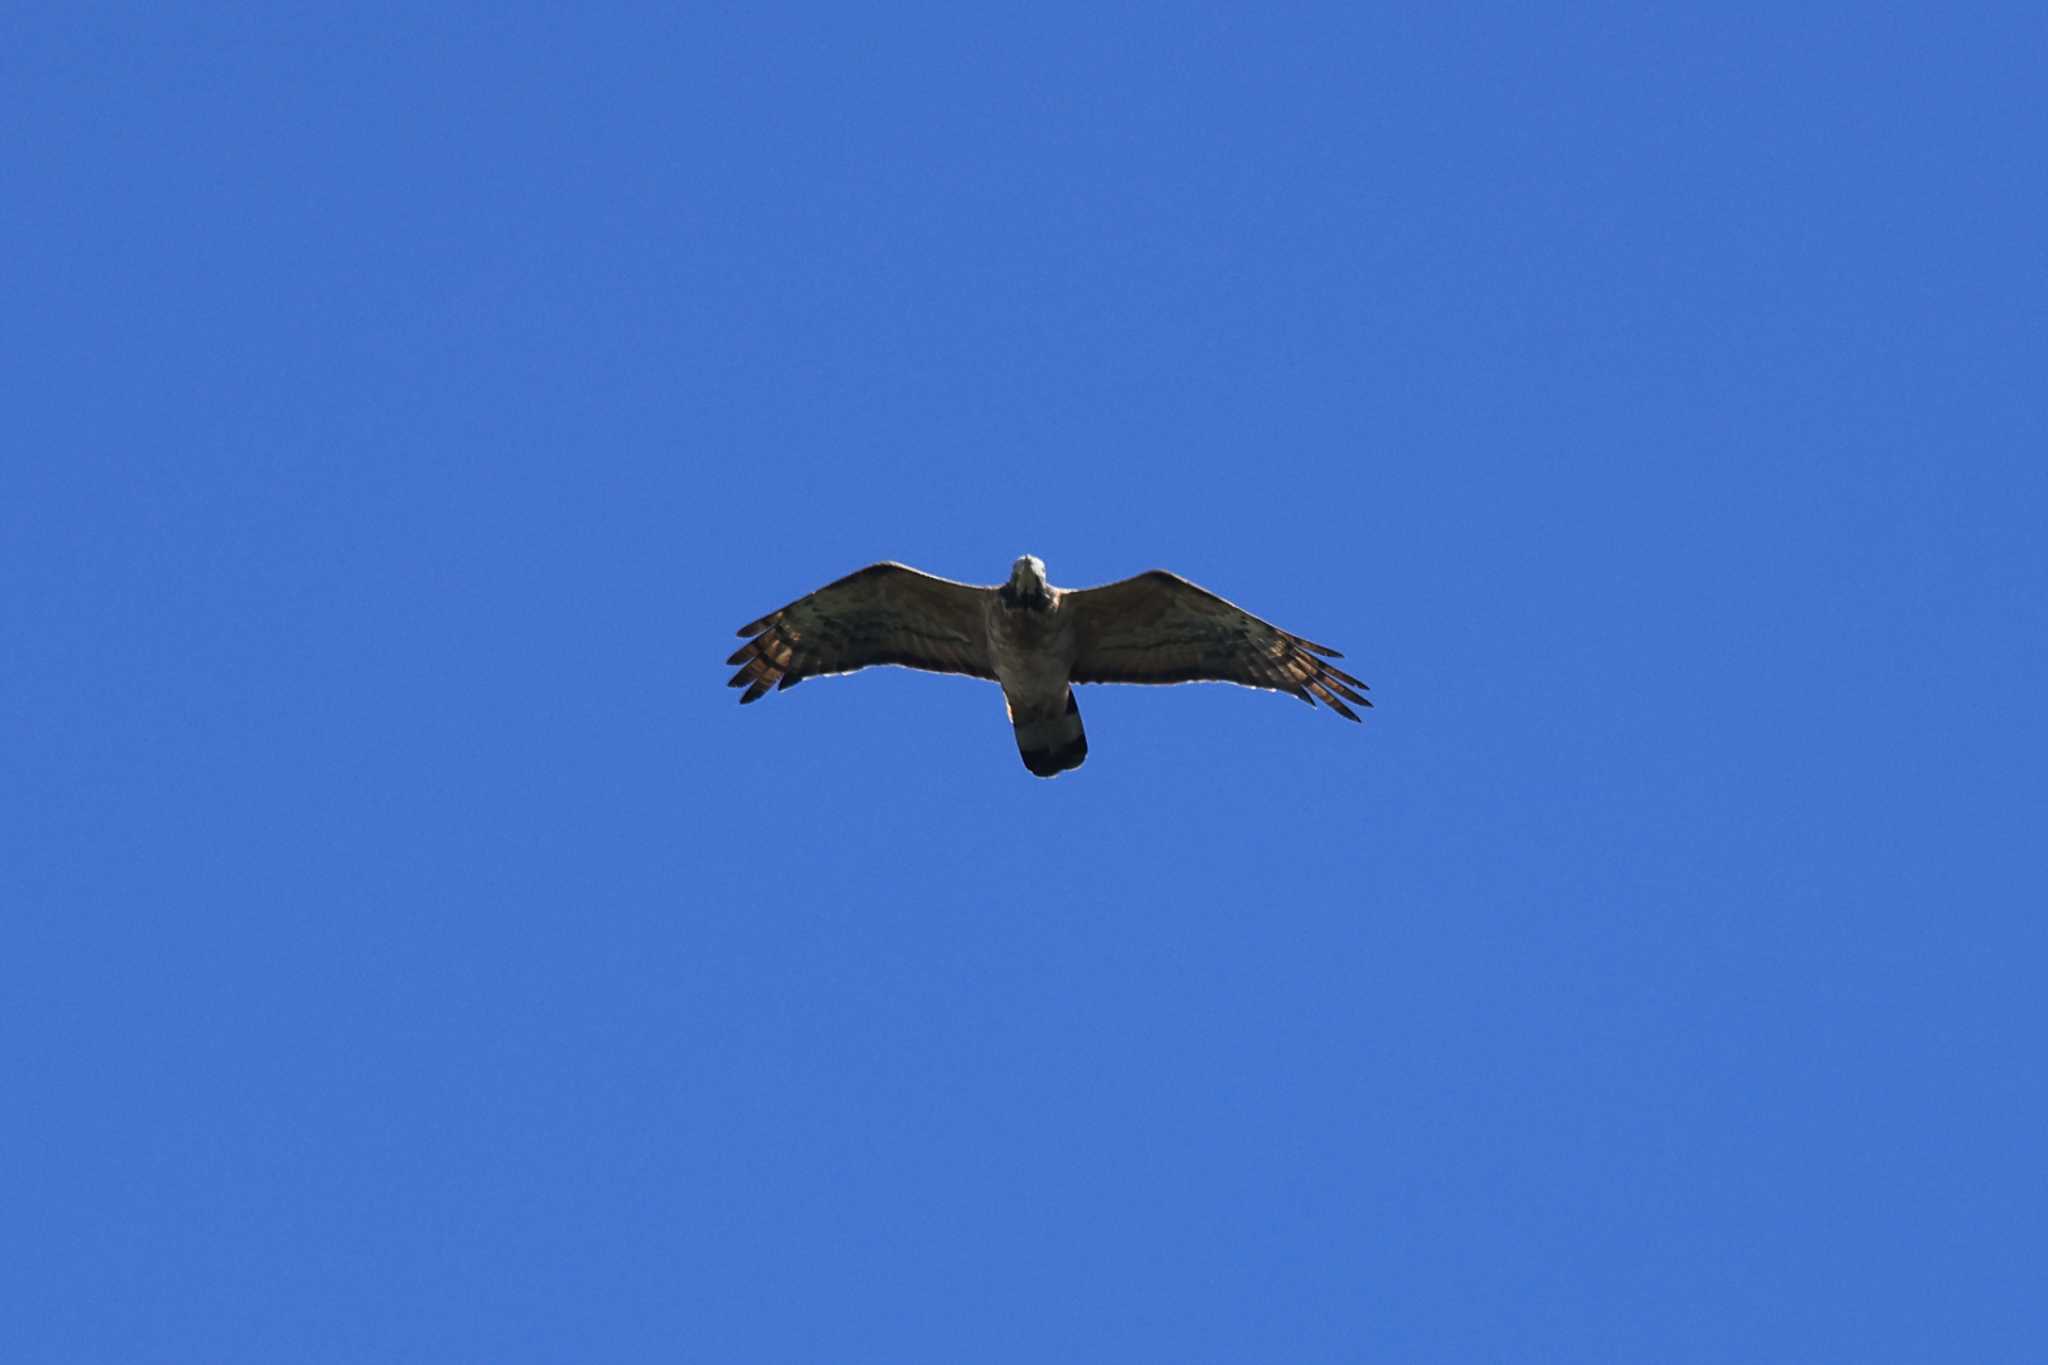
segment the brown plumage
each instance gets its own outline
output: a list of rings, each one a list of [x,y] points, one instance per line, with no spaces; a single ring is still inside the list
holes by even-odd
[[[891,664],[989,679],[996,677],[987,652],[982,589],[929,575],[902,565],[884,562],[857,571],[739,629],[738,635],[755,637],[726,661],[742,667],[728,685],[745,688],[741,704],[754,702],[770,688],[786,689],[809,677],[848,672],[867,666]]]
[[[1022,758],[1031,772],[1048,777],[1081,764],[1088,747],[1070,684],[1101,682],[1160,684],[1215,680],[1288,693],[1312,705],[1319,701],[1347,719],[1360,720],[1352,706],[1369,707],[1363,683],[1329,663],[1339,652],[1279,629],[1177,575],[1159,569],[1095,589],[1063,590],[1050,587],[1041,561],[1025,555],[1002,586],[978,587],[935,577],[899,564],[883,563],[855,572],[740,629],[751,640],[727,660],[740,668],[729,684],[742,689],[742,704],[812,677],[886,664],[993,679],[1002,685]]]
[[[1079,644],[1070,679],[1075,683],[1173,683],[1189,681],[1221,681],[1289,693],[1314,706],[1318,699],[1347,720],[1361,719],[1345,702],[1370,708],[1365,684],[1330,663],[1341,652],[1286,632],[1173,573],[1157,569],[1110,585],[1066,593],[1063,605],[1077,613]]]

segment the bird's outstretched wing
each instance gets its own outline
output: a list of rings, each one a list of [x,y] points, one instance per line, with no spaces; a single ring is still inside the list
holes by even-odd
[[[1348,720],[1361,719],[1346,702],[1369,708],[1364,684],[1327,662],[1341,653],[1281,630],[1173,573],[1156,569],[1116,583],[1065,593],[1060,610],[1072,614],[1078,648],[1070,679],[1075,683],[1163,683],[1221,681],[1289,693],[1313,705],[1319,700]]]
[[[884,562],[859,570],[741,628],[737,634],[753,637],[726,661],[741,667],[728,685],[744,688],[741,704],[754,702],[770,688],[788,688],[808,677],[848,672],[872,665],[892,664],[931,671],[994,678],[986,637],[985,602],[992,590],[942,579],[896,563]]]

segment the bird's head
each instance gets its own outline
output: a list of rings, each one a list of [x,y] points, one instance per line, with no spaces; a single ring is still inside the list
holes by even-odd
[[[1018,558],[1013,564],[1011,574],[1001,593],[1007,606],[1016,607],[1043,608],[1051,605],[1052,593],[1046,576],[1044,562],[1035,556],[1027,555]]]

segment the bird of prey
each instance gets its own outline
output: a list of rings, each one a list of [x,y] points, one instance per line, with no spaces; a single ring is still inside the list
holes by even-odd
[[[1340,652],[1279,629],[1173,573],[1159,569],[1095,588],[1066,590],[1050,586],[1042,560],[1028,554],[1015,560],[1006,583],[984,587],[955,582],[888,561],[863,568],[740,628],[749,641],[726,661],[740,668],[728,685],[743,689],[742,705],[810,678],[885,664],[990,679],[1001,684],[1024,766],[1045,779],[1081,765],[1088,746],[1071,684],[1221,681],[1292,694],[1312,706],[1319,700],[1347,720],[1360,720],[1348,702],[1366,708],[1365,684],[1327,662]]]

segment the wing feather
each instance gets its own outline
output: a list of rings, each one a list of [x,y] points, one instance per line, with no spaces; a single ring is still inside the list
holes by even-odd
[[[986,639],[985,603],[992,590],[947,580],[895,563],[884,562],[861,569],[740,628],[739,635],[753,637],[726,660],[740,668],[728,685],[743,689],[741,704],[751,703],[771,689],[786,689],[807,678],[886,664],[986,678],[995,677]]]
[[[1338,651],[1286,632],[1175,574],[1158,569],[1119,582],[1064,594],[1061,610],[1073,613],[1078,647],[1071,681],[1161,684],[1194,681],[1220,681],[1293,694],[1313,707],[1319,700],[1345,719],[1360,720],[1348,702],[1370,708],[1364,683],[1326,661],[1343,656]]]

